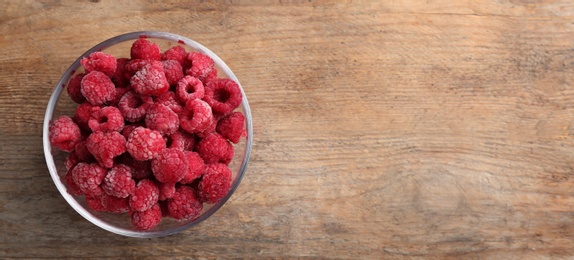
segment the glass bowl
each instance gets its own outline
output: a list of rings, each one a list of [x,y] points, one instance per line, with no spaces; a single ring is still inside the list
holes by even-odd
[[[58,190],[71,207],[86,219],[99,227],[111,232],[124,236],[144,238],[165,236],[177,233],[188,229],[212,216],[216,211],[224,205],[237,188],[245,172],[249,161],[252,144],[252,119],[248,102],[241,84],[228,66],[214,53],[202,45],[192,40],[182,36],[165,32],[144,31],[140,32],[133,32],[117,36],[104,41],[93,47],[76,59],[63,75],[57,84],[49,100],[44,118],[43,133],[43,145],[46,162],[51,176]],[[235,154],[229,166],[233,173],[232,178],[231,189],[225,197],[215,204],[205,204],[199,216],[191,220],[177,220],[170,218],[163,218],[159,225],[151,230],[145,231],[139,230],[132,226],[128,213],[117,214],[94,211],[87,206],[84,196],[74,196],[67,192],[67,186],[65,180],[66,169],[64,163],[67,153],[51,145],[48,137],[49,125],[51,120],[63,115],[73,116],[77,104],[70,99],[64,87],[73,76],[84,71],[79,61],[93,52],[100,51],[111,54],[118,58],[124,57],[129,58],[131,44],[139,38],[144,38],[159,45],[162,52],[176,45],[180,45],[188,51],[198,51],[211,57],[215,63],[219,78],[228,78],[237,82],[243,95],[243,99],[239,108],[235,110],[243,113],[245,117],[246,138],[241,138],[240,142],[234,145]]]

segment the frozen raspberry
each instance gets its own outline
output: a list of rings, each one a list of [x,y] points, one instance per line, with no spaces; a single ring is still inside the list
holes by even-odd
[[[120,198],[106,194],[107,193],[102,193],[100,196],[100,200],[105,212],[116,213],[123,213],[128,212],[130,208],[129,205],[129,200],[126,196],[126,198]]]
[[[187,55],[186,49],[179,45],[177,45],[167,50],[163,53],[161,55],[161,60],[174,60],[178,61],[181,65],[183,65]]]
[[[68,170],[65,176],[65,182],[67,185],[67,192],[72,195],[78,196],[79,195],[83,195],[83,193],[79,187],[73,179],[72,170]]]
[[[129,84],[129,79],[138,71],[144,66],[153,62],[154,62],[150,60],[136,59],[132,59],[134,60],[129,60],[126,64],[124,70],[124,76],[128,81]],[[156,63],[161,63],[159,61],[155,61]]]
[[[146,64],[132,76],[130,80],[131,86],[137,93],[141,95],[152,96],[157,96],[162,94],[169,90],[170,86],[166,78],[165,74],[163,70],[163,66],[160,61],[159,66],[154,63]]]
[[[111,78],[112,82],[115,84],[116,88],[126,88],[129,84],[129,78],[132,76],[128,77],[125,76],[126,70],[126,65],[130,60],[126,58],[119,58],[116,60],[117,64],[116,70],[115,72]]]
[[[88,102],[95,106],[99,106],[103,104],[112,100],[115,96],[115,87],[112,81],[106,75],[101,72],[97,71],[92,71],[84,76],[81,82],[81,92]]]
[[[66,169],[70,170],[71,169],[80,162],[85,162],[90,163],[95,162],[95,159],[89,151],[88,152],[87,145],[87,140],[82,140],[76,145],[74,150],[68,155],[64,163],[65,163]]]
[[[81,140],[81,132],[79,127],[73,121],[70,117],[66,116],[61,116],[51,123],[49,127],[49,139],[51,144],[60,149],[68,152],[73,151],[75,147]]]
[[[184,153],[186,157],[188,166],[188,170],[185,176],[184,177],[180,182],[183,184],[188,184],[199,178],[201,176],[205,169],[205,164],[203,160],[199,155],[198,153],[189,151],[184,151]]]
[[[194,77],[190,76],[184,76],[177,84],[176,89],[176,93],[178,98],[180,102],[185,103],[192,99],[203,99],[205,91],[203,84],[200,80]]]
[[[190,186],[183,185],[176,189],[174,196],[170,199],[168,199],[168,207],[169,215],[174,218],[179,220],[186,219],[194,219],[198,217],[200,213],[203,208],[203,204],[199,200],[195,192]]]
[[[121,98],[118,104],[118,107],[123,116],[126,121],[132,122],[136,122],[144,118],[146,114],[148,109],[153,103],[153,98],[145,96],[141,96],[136,93],[132,91],[129,91]]]
[[[200,138],[203,138],[215,132],[216,132],[217,123],[221,117],[220,115],[212,114],[213,119],[211,122],[203,131],[196,133],[196,136]]]
[[[90,129],[95,132],[100,131],[106,132],[113,131],[120,131],[124,126],[124,119],[119,109],[115,107],[111,106],[106,106],[108,107],[103,107],[92,112],[91,118],[88,122]]]
[[[142,161],[134,159],[129,153],[125,153],[119,158],[118,163],[120,164],[124,164],[132,169],[132,175],[133,179],[138,180],[148,179],[153,177],[153,173],[151,169],[151,160]]]
[[[239,142],[240,138],[246,134],[244,128],[244,123],[245,119],[244,115],[240,112],[234,112],[219,120],[217,127],[217,132],[221,134],[225,138],[236,144]]]
[[[205,88],[205,94],[204,99],[212,108],[214,112],[219,114],[224,115],[232,111],[240,105],[242,100],[242,94],[238,84],[234,81],[230,79],[221,78],[210,81]]]
[[[175,193],[176,190],[175,183],[167,183],[157,182],[156,185],[158,186],[159,190],[159,200],[162,201],[167,199],[172,198]]]
[[[161,104],[154,103],[148,110],[145,119],[145,124],[149,129],[156,130],[165,135],[169,135],[175,132],[179,129],[179,118],[177,114],[167,107]]]
[[[216,133],[213,133],[200,140],[196,146],[196,151],[202,158],[206,164],[221,163],[225,164],[229,164],[233,158],[234,154],[233,146],[224,138],[220,134]]]
[[[74,181],[77,185],[82,193],[88,196],[99,196],[102,192],[100,185],[107,173],[106,169],[95,163],[89,164],[81,162],[77,164],[72,171],[72,177]]]
[[[81,60],[81,64],[84,68],[87,73],[94,71],[98,71],[104,73],[107,77],[112,77],[116,71],[117,66],[117,62],[114,56],[112,55],[100,52],[94,52],[85,57]]]
[[[114,90],[116,90],[116,94],[115,94],[113,99],[107,103],[111,106],[117,107],[121,99],[127,92],[131,91],[131,89],[127,87],[121,87],[123,88],[118,87]]]
[[[176,85],[180,79],[184,77],[182,65],[177,61],[175,60],[166,60],[162,62],[164,70],[165,76],[169,84],[172,86]]]
[[[186,105],[180,115],[180,125],[182,129],[190,133],[202,132],[207,128],[213,123],[213,115],[210,106],[205,102],[199,99],[194,99],[187,102]]]
[[[86,101],[85,97],[82,95],[81,90],[81,82],[85,74],[86,73],[81,73],[76,75],[68,81],[67,92],[71,99],[76,103],[80,104]]]
[[[94,106],[93,106],[88,102],[84,102],[77,107],[74,113],[73,121],[82,129],[86,130],[90,130],[88,124],[88,122],[91,117],[92,110]]]
[[[211,164],[207,165],[205,172],[201,181],[199,185],[199,194],[202,200],[207,203],[216,203],[224,197],[226,196],[230,189],[231,183],[232,173],[230,169],[224,164],[220,164]]]
[[[143,38],[140,38],[133,43],[131,47],[130,53],[131,59],[157,60],[160,60],[161,56],[161,52],[158,45],[147,40]]]
[[[161,151],[157,156],[153,158],[151,163],[152,171],[157,180],[164,183],[175,183],[181,180],[185,175],[188,170],[187,166],[188,167],[185,155],[182,151],[176,149],[166,148]]]
[[[195,142],[195,139],[193,135],[188,133],[184,131],[177,131],[167,137],[167,147],[177,149],[183,151],[189,151],[193,150]]]
[[[134,129],[141,126],[146,126],[142,123],[132,123],[134,124],[129,124],[127,125],[122,129],[121,134],[127,139],[131,133]]]
[[[131,222],[137,229],[142,230],[148,230],[152,229],[157,226],[160,222],[162,218],[162,212],[159,204],[155,203],[150,209],[143,211],[135,211],[131,212],[130,216]]]
[[[210,82],[211,81],[215,79],[217,79],[218,71],[215,69],[213,69],[206,77],[201,79],[204,86]]]
[[[126,151],[126,139],[118,132],[105,132],[97,131],[99,132],[94,132],[88,137],[87,142],[87,147],[90,152],[103,167],[110,168],[114,165],[114,158],[122,154]]]
[[[135,159],[140,161],[152,159],[153,157],[161,151],[166,148],[166,142],[163,138],[161,134],[157,131],[142,127],[138,127],[132,131],[128,138],[126,146],[128,151]]]
[[[129,204],[131,209],[135,211],[144,211],[150,208],[158,202],[159,194],[159,189],[152,180],[148,179],[140,180],[133,193],[130,197]]]
[[[106,194],[120,198],[125,198],[132,194],[135,189],[135,182],[132,178],[132,169],[125,165],[121,164],[115,166],[109,170],[102,183],[102,188]]]
[[[198,78],[205,78],[214,68],[214,61],[208,56],[204,54],[197,52],[189,52],[187,56],[185,61],[186,69],[186,74]]]
[[[159,96],[155,99],[155,103],[161,104],[169,108],[178,115],[183,109],[182,105],[177,100],[175,92],[169,91]]]
[[[95,211],[104,212],[107,210],[105,208],[102,204],[100,196],[86,196],[86,202],[89,208],[90,208]]]

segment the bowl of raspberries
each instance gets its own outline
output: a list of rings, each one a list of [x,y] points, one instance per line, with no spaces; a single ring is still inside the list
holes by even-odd
[[[101,228],[120,235],[143,238],[165,236],[186,230],[211,216],[227,201],[237,188],[246,170],[252,146],[252,122],[250,110],[244,91],[235,75],[217,55],[197,42],[175,34],[164,32],[145,31],[124,34],[106,40],[90,49],[76,60],[62,76],[50,98],[44,119],[43,134],[43,146],[48,169],[57,188],[65,199],[80,215]]]

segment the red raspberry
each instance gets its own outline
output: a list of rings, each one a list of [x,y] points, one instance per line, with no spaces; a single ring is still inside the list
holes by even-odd
[[[73,178],[72,170],[68,170],[65,176],[65,182],[67,185],[67,192],[72,195],[79,196],[77,195],[82,195],[84,194],[76,183]]]
[[[211,80],[205,87],[205,94],[204,99],[212,108],[215,113],[222,115],[224,115],[232,111],[240,105],[242,100],[242,94],[238,84],[234,81],[230,79],[222,78]]]
[[[169,84],[172,86],[176,85],[180,79],[184,77],[182,65],[177,61],[175,60],[166,60],[162,62],[165,75],[166,78]]]
[[[102,188],[106,194],[120,198],[125,198],[134,192],[135,188],[135,182],[132,178],[132,170],[128,166],[121,164],[115,166],[109,171],[104,179],[102,184]]]
[[[193,76],[197,78],[205,78],[214,68],[214,61],[208,56],[204,54],[197,52],[189,52],[186,58],[185,64],[186,65],[186,74]]]
[[[95,132],[98,131],[108,132],[111,131],[120,131],[124,126],[124,119],[119,109],[115,107],[111,106],[106,106],[108,107],[103,107],[92,112],[91,118],[88,122],[90,129]]]
[[[136,127],[129,136],[126,144],[127,150],[135,159],[140,161],[152,159],[153,157],[161,151],[166,148],[166,142],[158,131],[157,131],[142,127]]]
[[[102,205],[105,212],[116,213],[118,213],[116,214],[128,212],[130,208],[129,205],[129,200],[126,196],[126,198],[120,198],[106,194],[107,193],[102,193],[100,196],[100,200]]]
[[[87,145],[87,140],[82,140],[76,145],[74,150],[69,154],[64,162],[67,170],[71,170],[77,163],[81,162],[85,162],[90,163],[95,162],[95,159],[89,151],[88,152]]]
[[[152,180],[148,179],[144,179],[139,182],[136,187],[133,193],[130,197],[129,204],[131,209],[135,211],[144,211],[150,208],[158,202],[159,194],[159,189]]]
[[[215,69],[213,69],[206,77],[202,79],[202,84],[203,82],[204,86],[208,84],[211,81],[215,79],[217,79],[218,71]]]
[[[137,229],[142,230],[148,230],[152,229],[158,225],[161,221],[162,217],[162,212],[159,204],[155,203],[150,209],[143,211],[135,211],[131,212],[130,216],[131,222]]]
[[[93,106],[88,102],[84,102],[77,107],[74,113],[73,121],[82,129],[86,130],[90,130],[89,125],[88,127],[88,122],[91,117],[91,114],[94,106]]]
[[[140,38],[133,43],[131,47],[130,53],[131,59],[135,59],[156,60],[160,60],[161,56],[161,52],[158,45],[147,40],[143,38]]]
[[[186,157],[188,166],[188,170],[185,176],[184,177],[180,182],[183,184],[188,184],[199,178],[201,176],[205,169],[205,164],[203,160],[199,155],[198,153],[189,151],[184,151],[184,153]]]
[[[95,106],[99,106],[103,104],[112,100],[115,96],[115,87],[112,81],[106,75],[101,72],[97,71],[92,71],[84,76],[81,82],[81,92],[88,102]]]
[[[139,94],[149,96],[157,96],[162,94],[169,90],[170,85],[167,80],[163,68],[163,66],[160,61],[159,66],[154,63],[144,65],[140,70],[135,73],[133,77],[131,77],[130,82],[133,89]]]
[[[225,164],[229,164],[233,158],[234,154],[233,146],[224,138],[220,134],[216,133],[212,133],[207,136],[198,142],[196,146],[196,151],[202,158],[206,164],[221,163]]]
[[[85,74],[86,73],[81,73],[76,75],[68,81],[67,92],[71,99],[75,102],[79,104],[80,104],[86,101],[85,97],[82,95],[81,90],[81,82]]]
[[[142,123],[133,123],[135,124],[130,124],[126,125],[122,130],[121,133],[126,139],[127,140],[132,131],[136,128],[142,126],[146,126]]]
[[[170,199],[168,199],[168,207],[169,215],[174,218],[179,220],[186,219],[194,219],[198,217],[203,208],[203,204],[199,200],[195,192],[190,186],[183,185],[176,189],[174,196]]]
[[[221,134],[225,138],[236,144],[240,141],[241,136],[247,135],[244,129],[244,123],[245,119],[244,115],[240,112],[234,112],[218,121],[217,127],[217,132]]]
[[[217,123],[221,117],[221,116],[213,114],[212,115],[213,119],[211,122],[203,131],[196,133],[196,136],[200,138],[203,138],[212,133],[216,132]]]
[[[176,132],[170,135],[167,140],[168,144],[167,146],[168,148],[172,148],[183,151],[189,151],[193,150],[195,142],[195,139],[192,134],[190,134],[184,131],[176,131]]]
[[[77,164],[72,171],[72,177],[75,182],[82,193],[88,196],[98,196],[103,193],[100,185],[107,173],[106,169],[95,163],[89,164],[81,162]]]
[[[86,196],[86,202],[89,208],[90,208],[95,211],[104,212],[106,211],[105,207],[102,205],[101,198],[98,196]]]
[[[94,132],[88,137],[87,142],[87,147],[90,152],[103,167],[110,168],[114,165],[114,158],[120,155],[126,151],[126,139],[118,132],[105,132],[97,131],[99,132]]]
[[[180,115],[180,125],[182,129],[190,133],[202,132],[210,126],[213,122],[213,115],[210,106],[205,102],[199,99],[194,99],[187,102],[186,105]]]
[[[129,79],[138,71],[144,66],[148,64],[154,63],[158,64],[162,62],[156,61],[139,59],[135,59],[127,62],[124,69],[124,76],[128,81],[129,84]]]
[[[115,94],[113,99],[112,100],[108,102],[110,106],[114,106],[117,107],[121,98],[128,92],[132,90],[128,87],[118,87],[114,90],[116,90],[116,94]]]
[[[167,50],[162,54],[161,55],[161,60],[174,60],[178,61],[181,65],[183,65],[187,55],[186,49],[179,45],[177,45]]]
[[[153,173],[151,169],[151,162],[150,160],[142,161],[137,160],[132,157],[129,153],[126,153],[120,157],[117,163],[124,164],[132,169],[132,176],[135,180],[139,180],[148,179],[153,177]]]
[[[115,84],[116,88],[124,88],[128,87],[129,83],[129,78],[132,76],[128,77],[125,76],[126,70],[126,65],[130,60],[126,58],[119,58],[116,60],[117,64],[116,70],[114,74],[111,78],[112,82]]]
[[[98,71],[104,73],[107,77],[112,77],[116,71],[117,66],[117,62],[114,56],[112,55],[100,52],[94,52],[85,57],[81,60],[81,64],[84,68],[87,73],[94,71]]]
[[[169,91],[155,98],[155,103],[161,104],[169,108],[178,115],[183,109],[182,105],[177,100],[175,92]]]
[[[166,148],[161,151],[157,156],[152,159],[151,165],[154,175],[158,181],[165,183],[175,183],[181,180],[185,175],[188,170],[187,166],[188,167],[185,155],[182,151],[176,149]]]
[[[153,98],[145,96],[141,96],[136,93],[132,91],[129,91],[121,98],[118,104],[118,107],[123,116],[126,121],[132,122],[136,122],[144,118],[146,114],[148,109],[153,103]]]
[[[167,183],[157,182],[156,185],[158,186],[159,190],[159,200],[162,201],[166,200],[167,199],[172,198],[175,193],[176,190],[175,183]]]
[[[49,139],[51,144],[60,149],[68,152],[73,151],[75,147],[81,140],[81,132],[79,127],[73,121],[70,117],[66,116],[61,116],[51,123],[49,127]]]
[[[211,164],[207,165],[206,170],[201,181],[199,185],[199,194],[202,200],[207,203],[216,203],[224,197],[226,196],[230,189],[231,185],[232,171],[224,164],[220,164]]]
[[[186,76],[182,78],[177,84],[176,89],[176,93],[178,98],[180,102],[185,103],[192,99],[203,99],[205,91],[203,84],[200,80],[194,77],[190,76]]]
[[[146,115],[145,122],[146,125],[149,129],[156,130],[165,135],[169,135],[175,132],[179,129],[179,118],[177,114],[167,107],[161,104],[154,103],[148,110]]]

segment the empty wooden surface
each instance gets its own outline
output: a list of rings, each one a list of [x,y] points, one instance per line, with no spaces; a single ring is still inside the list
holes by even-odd
[[[359,259],[398,258],[568,258],[574,255],[574,4],[570,1],[516,0],[484,1],[263,1],[185,1],[169,3],[158,1],[44,1],[0,1],[0,259],[40,258],[179,259],[202,258],[324,258]],[[164,238],[142,239],[122,237],[105,231],[83,219],[60,196],[49,175],[43,156],[41,131],[46,103],[57,81],[71,62],[93,45],[118,34],[142,30],[160,30],[184,35],[205,45],[225,60],[241,81],[251,105],[255,128],[253,152],[246,176],[231,200],[213,217],[186,232]]]

